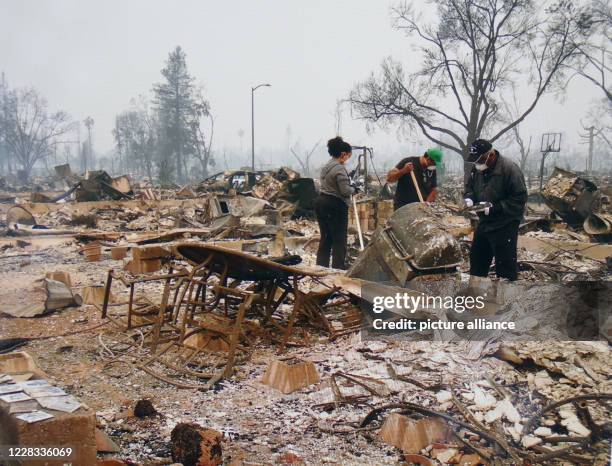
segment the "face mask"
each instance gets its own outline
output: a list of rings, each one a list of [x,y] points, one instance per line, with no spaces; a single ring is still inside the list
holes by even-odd
[[[434,164],[433,166],[429,166],[426,168],[430,171],[434,171],[436,170],[436,166]]]
[[[487,169],[488,168],[487,163],[490,157],[490,153],[489,153],[486,158],[484,162],[485,163],[475,163],[475,168],[476,170],[481,172]]]

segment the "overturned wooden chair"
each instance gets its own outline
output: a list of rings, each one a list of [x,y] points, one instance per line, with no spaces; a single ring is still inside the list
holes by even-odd
[[[155,352],[138,366],[148,373],[177,386],[194,386],[177,380],[185,376],[207,379],[206,388],[221,379],[231,376],[236,363],[249,355],[252,345],[257,337],[278,333],[283,349],[289,341],[296,319],[300,313],[312,317],[318,310],[308,304],[307,293],[300,292],[300,280],[306,277],[325,276],[325,272],[281,263],[214,245],[187,243],[180,243],[175,248],[176,255],[186,260],[192,268],[173,304],[174,317],[181,335],[175,340],[161,347],[160,333],[166,318],[169,293],[165,290],[152,336],[152,347]],[[291,317],[285,325],[275,314],[279,307],[291,295],[294,305]],[[226,351],[210,348],[208,343],[213,340],[224,342]],[[157,371],[154,366],[161,368],[164,372]],[[198,339],[200,344],[193,344]]]
[[[138,286],[149,285],[154,282],[158,282],[162,285],[163,293],[173,294],[171,299],[166,298],[164,306],[164,322],[171,324],[176,320],[175,310],[177,310],[176,305],[181,289],[184,285],[188,272],[183,269],[175,270],[171,268],[168,273],[142,276],[133,276],[122,271],[108,270],[101,312],[102,319],[109,319],[119,331],[128,331],[136,328],[151,327],[157,323],[159,319],[161,303],[156,303],[148,296],[137,292]],[[130,289],[127,299],[117,302],[111,302],[111,292],[114,281]],[[162,302],[165,300],[162,295]]]

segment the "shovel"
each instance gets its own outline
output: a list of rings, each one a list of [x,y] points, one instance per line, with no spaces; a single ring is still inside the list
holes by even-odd
[[[360,220],[358,213],[356,201],[354,196],[352,196],[352,201],[353,205],[356,224],[359,238],[360,246],[360,251],[364,251],[364,247],[362,233],[361,229]]]
[[[417,182],[414,170],[411,170],[410,173],[412,181],[418,196],[420,202],[424,202],[424,199],[421,192]]]

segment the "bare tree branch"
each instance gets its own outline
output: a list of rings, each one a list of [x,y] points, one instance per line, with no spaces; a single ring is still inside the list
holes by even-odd
[[[48,113],[48,106],[46,101],[34,88],[27,88],[10,91],[7,97],[5,113],[3,120],[5,142],[14,157],[21,166],[24,178],[27,179],[36,163],[43,160],[53,152],[59,141],[60,137],[72,129],[73,123],[65,112]]]
[[[555,4],[548,2],[537,5],[529,0],[432,0],[438,12],[434,23],[428,24],[417,14],[419,2],[402,1],[392,9],[394,27],[417,39],[422,57],[422,68],[406,76],[401,64],[389,58],[383,61],[380,72],[355,86],[348,97],[352,110],[359,118],[382,125],[401,124],[406,130],[418,130],[430,140],[465,157],[468,144],[486,131],[492,133],[486,138],[494,141],[515,128],[532,112],[546,92],[560,88],[564,71],[578,59],[579,49],[589,43],[591,24],[587,19],[588,12],[565,0]],[[501,102],[514,83],[529,81],[531,93],[513,119],[508,120]],[[442,141],[440,134],[447,135],[451,139]]]

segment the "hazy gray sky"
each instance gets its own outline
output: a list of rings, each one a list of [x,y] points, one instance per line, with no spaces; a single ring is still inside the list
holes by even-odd
[[[293,138],[309,146],[318,140],[323,143],[334,134],[334,109],[338,98],[345,97],[355,83],[379,68],[380,61],[388,54],[418,68],[409,39],[391,28],[389,9],[394,0],[245,0],[223,1],[191,0],[0,0],[0,66],[12,87],[33,86],[41,90],[52,108],[61,108],[80,120],[91,114],[95,121],[94,142],[99,152],[113,147],[111,131],[115,115],[129,106],[130,99],[143,93],[149,96],[152,85],[160,80],[160,71],[171,49],[180,44],[185,50],[190,71],[205,88],[216,118],[215,149],[240,146],[239,129],[245,130],[244,151],[250,150],[250,87],[267,81],[273,86],[256,91],[256,150],[263,154],[267,148],[286,147],[287,125],[291,126]],[[591,85],[575,80],[563,105],[549,98],[528,118],[526,131],[538,138],[544,131],[564,131],[567,142],[576,143],[580,124],[597,93]],[[351,143],[373,145],[379,154],[396,149],[400,145],[394,132],[368,135],[362,122],[351,122],[349,113],[345,112],[342,133]]]

